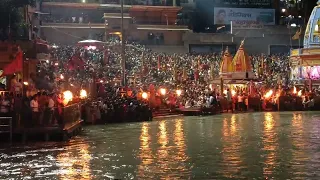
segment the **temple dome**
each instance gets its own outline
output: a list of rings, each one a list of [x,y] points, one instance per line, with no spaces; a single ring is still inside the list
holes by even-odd
[[[234,72],[251,72],[252,70],[251,60],[250,58],[244,49],[244,39],[241,43],[241,44],[233,59],[233,68]]]
[[[304,48],[317,47],[319,47],[320,45],[320,0],[317,3],[318,5],[314,7],[314,8],[309,18],[309,20],[305,31],[304,40]]]
[[[221,74],[225,73],[229,73],[233,72],[232,63],[232,57],[229,52],[228,47],[227,47],[222,58],[221,66],[220,68],[220,72]]]

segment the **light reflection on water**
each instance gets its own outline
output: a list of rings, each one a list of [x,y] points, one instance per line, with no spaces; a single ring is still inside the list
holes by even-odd
[[[275,121],[272,113],[268,112],[264,114],[264,126],[262,143],[263,145],[263,149],[265,152],[264,162],[263,173],[266,179],[268,178],[272,178],[273,170],[275,167],[277,152],[278,145],[277,140],[277,135],[275,131],[274,132],[275,125]]]
[[[71,179],[144,179],[269,179],[320,179],[320,113],[314,112],[297,112],[267,113],[229,114],[204,117],[183,117],[150,122],[85,127],[83,134],[65,143],[52,143],[30,144],[26,147],[17,147],[10,149],[0,149],[0,179],[60,179],[64,180]]]

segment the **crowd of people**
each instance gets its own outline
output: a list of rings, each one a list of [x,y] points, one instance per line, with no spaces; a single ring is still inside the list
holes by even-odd
[[[37,74],[30,75],[27,91],[28,108],[34,124],[40,125],[47,124],[59,124],[59,118],[45,122],[40,119],[48,119],[59,113],[59,106],[63,107],[62,92],[68,90],[75,92],[88,88],[88,84],[99,84],[96,95],[101,98],[96,102],[95,119],[105,122],[111,122],[115,119],[123,122],[128,118],[132,121],[148,120],[152,117],[151,108],[158,109],[160,105],[154,106],[138,95],[142,92],[148,92],[151,85],[158,89],[162,87],[167,89],[166,96],[162,96],[158,91],[154,95],[161,98],[161,103],[171,108],[181,107],[208,106],[214,105],[221,108],[221,101],[225,100],[230,104],[234,104],[230,110],[238,109],[243,111],[247,109],[248,89],[239,89],[230,96],[231,90],[227,92],[220,92],[220,88],[211,86],[212,80],[219,78],[220,68],[224,53],[200,54],[193,53],[179,54],[170,54],[154,52],[142,45],[132,42],[126,44],[125,62],[126,70],[127,89],[133,92],[129,95],[117,92],[122,88],[121,83],[122,71],[120,45],[119,39],[113,39],[106,43],[102,43],[96,46],[86,46],[79,44],[72,46],[53,45],[50,61],[41,61],[38,65]],[[250,55],[252,68],[258,80],[264,84],[263,88],[256,90],[258,96],[262,97],[268,88],[277,88],[279,84],[290,86],[289,75],[290,69],[288,55]],[[15,82],[11,90],[15,94],[20,94],[22,84],[21,80]],[[181,90],[181,95],[176,93],[177,89]],[[46,93],[36,93],[43,89]],[[12,105],[8,106],[4,103],[3,107],[12,107]],[[84,112],[93,112],[87,108]],[[87,115],[86,119],[93,118]]]

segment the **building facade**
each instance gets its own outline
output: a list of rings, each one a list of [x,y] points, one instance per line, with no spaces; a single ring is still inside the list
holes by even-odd
[[[263,53],[267,54],[282,53],[288,53],[291,48],[301,47],[303,39],[292,39],[292,36],[301,28],[298,26],[291,26],[290,22],[281,26],[280,19],[282,10],[280,7],[280,1],[266,0],[245,1],[223,0],[198,0],[196,1],[188,0],[183,1],[160,2],[156,1],[125,1],[124,10],[124,37],[128,40],[133,40],[156,48],[165,50],[167,45],[171,51],[174,46],[178,47],[180,52],[182,48],[187,52],[219,52],[227,46],[229,47],[230,51],[237,48],[242,40],[246,39],[245,47],[249,53]],[[58,0],[50,0],[50,2],[44,1],[39,6],[39,10],[42,14],[37,16],[39,30],[38,35],[46,39],[50,42],[58,44],[73,44],[84,39],[90,39],[105,40],[121,31],[121,10],[119,2],[108,0],[93,0],[89,1],[79,0],[60,1]],[[203,26],[204,31],[197,32],[197,27]],[[159,6],[149,6],[155,4]],[[202,15],[198,13],[202,11]]]

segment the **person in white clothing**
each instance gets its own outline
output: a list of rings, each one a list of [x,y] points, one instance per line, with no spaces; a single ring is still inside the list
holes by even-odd
[[[30,106],[32,111],[32,125],[38,125],[39,123],[39,114],[40,116],[39,111],[38,96],[36,95],[35,94],[30,102]]]
[[[18,94],[22,94],[22,92],[23,86],[22,81],[20,78],[19,81],[15,84],[15,88],[13,89],[15,89],[15,93]]]

